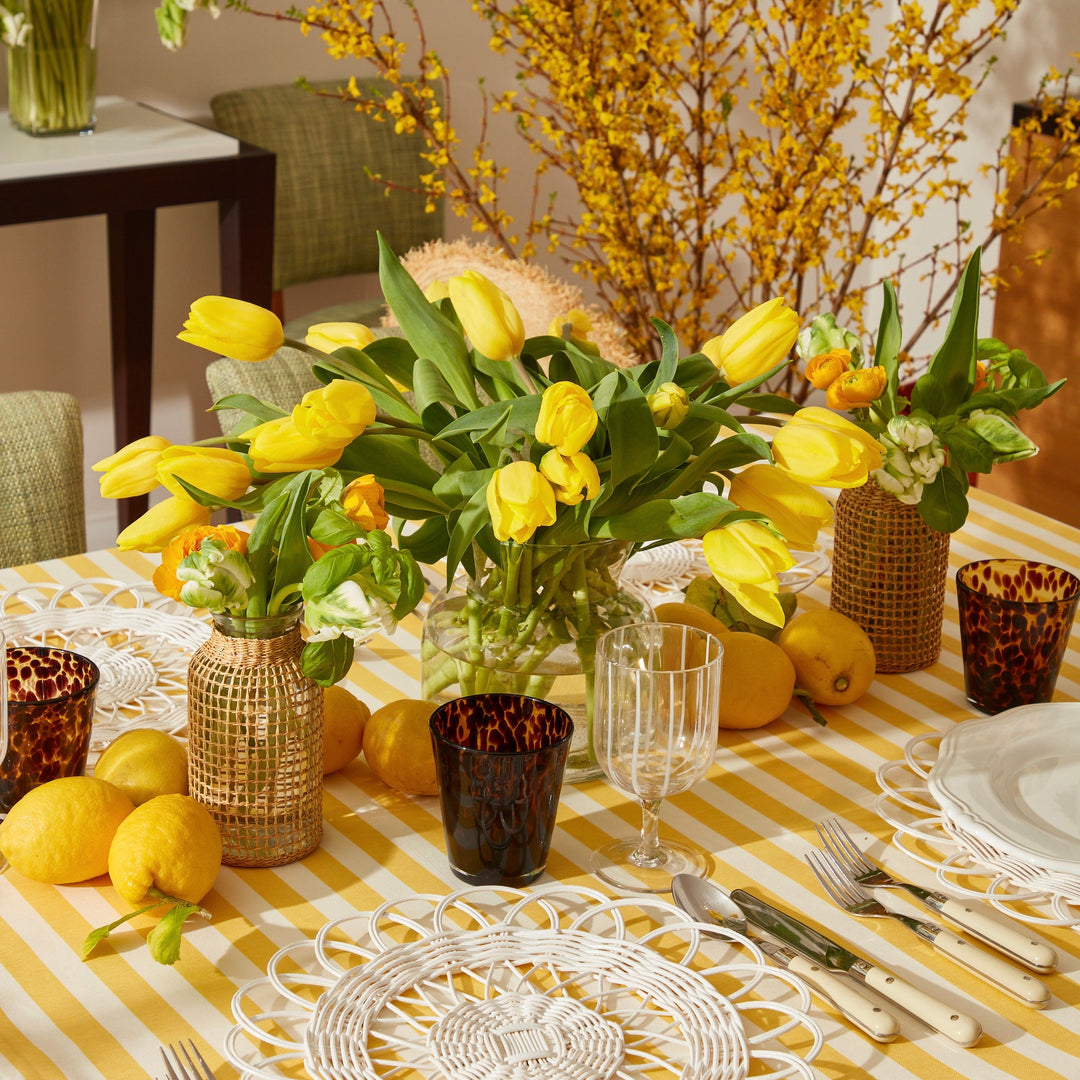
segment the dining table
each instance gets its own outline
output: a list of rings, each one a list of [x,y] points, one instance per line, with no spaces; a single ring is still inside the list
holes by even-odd
[[[942,884],[933,866],[896,842],[894,826],[882,816],[880,769],[905,758],[905,748],[918,737],[953,729],[980,716],[965,700],[954,574],[966,562],[989,557],[1030,557],[1080,573],[1080,530],[973,487],[967,521],[951,538],[941,655],[929,668],[901,674],[877,674],[867,693],[843,707],[823,707],[824,727],[796,699],[779,719],[755,730],[721,730],[714,760],[704,780],[664,801],[660,833],[704,848],[714,860],[710,878],[726,889],[745,888],[972,1015],[984,1029],[978,1043],[966,1049],[905,1014],[898,1039],[874,1042],[814,997],[807,1009],[823,1039],[811,1063],[815,1075],[832,1080],[1073,1079],[1080,1075],[1080,936],[1068,919],[1031,899],[1027,925],[1058,952],[1057,969],[1043,977],[1053,997],[1045,1009],[1031,1009],[956,966],[892,920],[855,918],[837,908],[817,885],[805,856],[820,844],[814,824],[838,818],[858,846],[897,875],[933,888]],[[327,922],[398,899],[445,896],[465,887],[449,868],[438,797],[402,795],[377,779],[361,756],[324,780],[322,843],[310,856],[284,866],[222,869],[203,905],[213,917],[187,922],[177,963],[168,967],[152,961],[144,939],[154,922],[144,915],[123,926],[84,961],[80,947],[89,932],[130,910],[105,877],[63,887],[35,883],[8,866],[0,876],[0,1076],[6,1080],[133,1080],[166,1075],[158,1048],[192,1039],[221,1080],[244,1076],[224,1055],[237,989],[263,977],[278,950],[313,938]],[[640,827],[640,805],[601,777],[563,785],[547,868],[531,889],[562,885],[616,896],[589,873],[590,853],[613,837],[630,835]],[[373,710],[397,699],[419,697],[421,619],[418,611],[359,648],[345,685]],[[147,583],[157,556],[111,548],[0,571],[0,592],[97,582]],[[1080,701],[1080,639],[1073,630],[1053,701]],[[798,613],[829,607],[828,570],[798,593]]]

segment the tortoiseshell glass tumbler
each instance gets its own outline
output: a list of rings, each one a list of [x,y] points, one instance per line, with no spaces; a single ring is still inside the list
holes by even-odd
[[[958,569],[956,578],[966,695],[969,703],[981,711],[993,715],[1015,706],[1051,701],[1068,642],[1080,593],[1080,580],[1062,568],[1040,562],[1017,559],[991,559],[970,563]]]

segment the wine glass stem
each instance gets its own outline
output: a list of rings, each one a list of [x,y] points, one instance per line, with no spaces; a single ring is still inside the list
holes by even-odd
[[[642,814],[643,818],[640,841],[637,847],[628,856],[631,863],[642,868],[655,868],[667,860],[667,854],[660,843],[658,836],[660,811],[662,799],[655,800],[641,800]]]

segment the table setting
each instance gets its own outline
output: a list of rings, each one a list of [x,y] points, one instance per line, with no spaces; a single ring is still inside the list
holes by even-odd
[[[521,340],[509,300],[477,277],[451,280],[446,298],[425,298],[384,250],[383,288],[407,335],[309,350],[325,384],[290,413],[238,394],[216,404],[246,416],[213,446],[177,447],[153,435],[97,464],[104,493],[123,499],[164,486],[168,494],[105,550],[0,571],[0,622],[8,657],[0,889],[0,1075],[19,1077],[373,1078],[378,1077],[939,1077],[1069,1076],[1080,1053],[1075,776],[1080,664],[1074,632],[1080,531],[968,486],[978,437],[987,464],[1024,452],[1009,416],[1052,393],[1013,352],[978,361],[996,411],[959,464],[934,450],[968,408],[923,389],[914,418],[902,412],[887,319],[875,373],[826,320],[799,340],[809,360],[825,355],[850,396],[823,408],[786,407],[760,387],[787,364],[800,319],[774,304],[688,358],[670,336],[659,364],[618,370],[571,336]],[[830,493],[895,481],[945,558],[929,661],[926,637],[836,612],[834,581],[858,562],[833,536]],[[25,853],[30,805],[53,785],[84,778],[133,731],[148,728],[184,744],[189,791],[119,807],[108,837],[66,817],[51,852]],[[369,739],[342,767],[323,771],[330,688],[343,687],[371,719],[401,702],[424,707],[399,725],[398,772],[386,772]],[[724,685],[755,676],[725,665],[725,638],[760,636],[792,684],[781,714],[721,725]],[[223,298],[202,298],[180,337],[221,352],[224,325],[254,364],[283,343],[275,316]],[[130,885],[116,843],[136,830],[145,846],[160,799],[178,800],[168,842],[206,881]],[[56,774],[26,749],[22,713],[35,701],[55,711],[92,691],[97,697]],[[871,652],[871,668],[810,671],[812,656],[785,635],[807,615]],[[978,404],[970,278],[931,379],[956,388],[946,367],[968,354],[971,379],[958,393]],[[104,852],[106,869],[34,874],[81,827],[81,842]],[[858,606],[889,571],[880,550],[865,565]],[[899,460],[906,441],[923,468],[916,480]],[[242,526],[209,524],[221,508],[241,511]],[[672,600],[697,622],[656,618]],[[51,666],[75,655],[87,666],[61,676]],[[753,428],[735,418],[738,403],[755,411]]]

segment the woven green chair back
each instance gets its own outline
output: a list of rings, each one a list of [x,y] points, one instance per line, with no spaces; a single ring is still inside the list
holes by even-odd
[[[370,273],[378,269],[377,229],[397,254],[443,235],[442,205],[426,214],[424,194],[418,193],[420,173],[430,171],[430,165],[419,156],[425,145],[420,135],[395,133],[393,124],[376,121],[356,111],[354,105],[291,85],[276,85],[230,91],[215,96],[210,103],[216,125],[223,132],[276,153],[276,193],[273,288],[279,290],[293,284],[353,274]],[[376,79],[356,80],[361,94],[385,93],[385,84]],[[316,90],[338,91],[340,82],[313,83]]]
[[[71,395],[57,392],[27,391],[0,395],[0,566],[14,566],[86,551],[86,532],[83,478],[83,436],[79,402]]]
[[[248,394],[288,411],[298,404],[305,393],[322,385],[311,371],[311,356],[288,346],[283,346],[267,360],[255,363],[239,361],[231,358],[221,358],[209,364],[206,369],[206,381],[212,400],[235,394]],[[235,410],[218,410],[217,415],[223,434],[230,434],[243,414]]]

